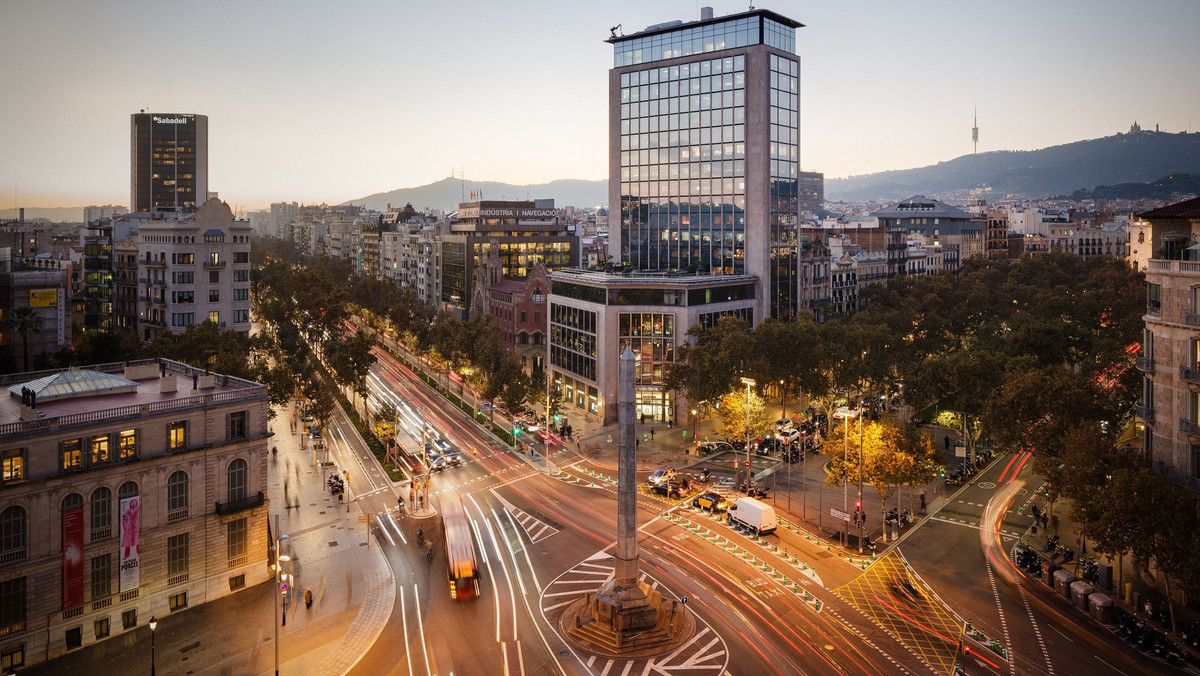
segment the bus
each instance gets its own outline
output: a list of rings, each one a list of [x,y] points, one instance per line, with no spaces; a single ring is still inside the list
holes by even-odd
[[[479,578],[479,570],[476,558],[472,530],[465,509],[459,496],[447,496],[441,504],[445,537],[448,571],[448,580],[451,600],[464,600],[478,597],[480,593]]]

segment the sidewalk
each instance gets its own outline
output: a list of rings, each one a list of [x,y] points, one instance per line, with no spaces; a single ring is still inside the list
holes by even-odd
[[[289,535],[281,550],[293,559],[283,565],[295,575],[295,595],[288,611],[286,626],[278,627],[280,671],[289,674],[342,674],[348,671],[376,640],[391,614],[395,593],[390,567],[378,547],[367,548],[365,525],[358,523],[359,507],[338,505],[321,484],[321,469],[311,464],[311,451],[300,449],[299,435],[290,432],[290,413],[282,410],[271,424],[277,435],[269,444],[278,451],[268,457],[268,506],[272,530],[277,513],[282,532]],[[161,618],[154,633],[156,674],[258,675],[275,673],[275,604],[274,583],[268,582]],[[150,672],[151,635],[144,618],[141,628],[21,671],[30,674],[95,674],[141,676]],[[313,589],[313,609],[305,609],[303,597],[306,588]]]

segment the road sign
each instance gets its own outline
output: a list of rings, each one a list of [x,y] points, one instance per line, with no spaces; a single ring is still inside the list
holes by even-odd
[[[490,401],[486,401],[482,403],[483,408],[487,409],[491,408],[491,403]]]
[[[848,522],[851,521],[852,516],[848,513],[834,508],[831,508],[830,512],[832,517]]]
[[[955,457],[959,457],[963,458],[967,457],[967,448],[963,445],[954,445]]]
[[[687,596],[683,596],[680,598],[680,602],[684,605],[686,605],[688,601],[688,597]]]
[[[285,582],[281,583],[280,588],[281,592],[286,594],[286,591],[287,593],[289,587],[288,583]]]

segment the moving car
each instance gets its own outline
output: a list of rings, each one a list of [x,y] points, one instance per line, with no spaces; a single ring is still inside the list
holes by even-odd
[[[682,498],[690,489],[690,484],[685,480],[682,482],[677,482],[672,480],[653,485],[652,490],[657,493],[665,496],[669,498]]]
[[[692,502],[693,507],[699,509],[705,509],[714,512],[721,512],[726,511],[728,505],[725,497],[714,491],[707,491],[695,497]]]
[[[672,468],[662,468],[657,470],[656,470],[649,476],[648,481],[652,487],[665,483],[676,480],[676,471]]]

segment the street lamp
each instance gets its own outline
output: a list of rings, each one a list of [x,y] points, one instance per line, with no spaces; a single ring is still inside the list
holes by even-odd
[[[274,594],[275,602],[274,642],[275,676],[279,675],[279,637],[280,615],[280,597],[282,593],[281,584],[281,561],[285,558],[279,554],[282,542],[290,537],[286,534],[279,534],[279,515],[275,514],[275,528],[276,538],[272,543],[272,553],[275,559],[275,576],[276,589]],[[286,613],[282,621],[286,622]]]
[[[698,442],[697,435],[698,437],[698,421],[697,417],[698,411],[694,407],[691,411],[691,417],[693,429],[693,433],[692,437],[693,443]]]
[[[155,676],[156,669],[155,646],[155,630],[157,626],[157,619],[153,615],[150,619],[148,624],[152,635],[152,655],[151,676]]]
[[[749,492],[751,484],[750,453],[751,441],[751,433],[750,404],[751,388],[757,383],[754,379],[742,377],[741,382],[747,386],[747,393],[745,405],[746,411],[746,452],[747,456],[746,461],[746,483],[747,491]]]
[[[843,476],[844,499],[843,512],[848,512],[848,478],[846,470],[846,465],[848,465],[848,425],[849,419],[858,417],[859,412],[852,411],[847,407],[843,406],[838,408],[833,417],[842,419],[844,423],[844,453]],[[842,540],[842,545],[845,549],[846,539],[846,529],[843,529]],[[859,450],[860,458],[860,468],[861,466],[861,446]],[[860,548],[861,546],[861,531],[860,533]]]

